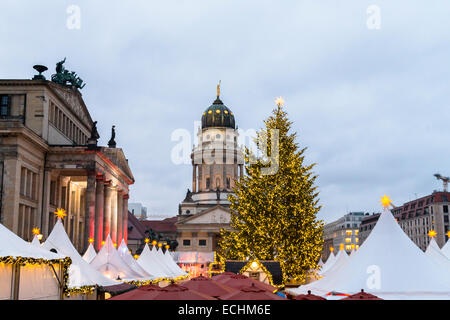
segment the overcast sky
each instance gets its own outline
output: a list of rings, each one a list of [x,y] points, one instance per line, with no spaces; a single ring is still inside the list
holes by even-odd
[[[1,1],[0,8],[0,78],[31,78],[35,72],[32,67],[35,63],[49,66],[45,75],[49,80],[57,62],[67,56],[65,68],[76,71],[87,84],[81,91],[93,119],[98,121],[101,145],[106,145],[110,137],[111,125],[116,125],[116,142],[124,150],[137,182],[131,188],[131,202],[140,202],[147,206],[150,215],[177,215],[178,205],[192,181],[191,165],[174,165],[171,160],[171,150],[177,143],[171,141],[171,133],[179,127],[193,131],[194,124],[215,98],[217,81],[222,80],[221,99],[234,112],[238,127],[244,129],[259,129],[274,107],[274,99],[282,95],[300,145],[308,147],[305,161],[318,163],[315,169],[322,207],[318,217],[329,222],[350,211],[380,211],[379,197],[386,193],[398,205],[443,187],[432,175],[437,172],[450,176],[450,110],[449,106],[450,36],[450,3],[446,1],[261,1],[201,0],[191,1]],[[380,29],[370,29],[366,22],[375,15],[366,11],[373,4],[380,9]],[[71,4],[80,8],[80,29],[71,29],[73,13],[66,13]]]

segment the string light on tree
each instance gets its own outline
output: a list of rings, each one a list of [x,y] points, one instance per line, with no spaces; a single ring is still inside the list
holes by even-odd
[[[320,209],[317,188],[314,184],[316,177],[312,171],[315,164],[304,164],[304,153],[306,148],[300,149],[296,139],[298,134],[289,132],[292,124],[283,108],[284,100],[281,96],[275,100],[276,106],[269,118],[264,121],[265,127],[258,132],[258,137],[266,137],[267,145],[257,144],[257,148],[267,157],[259,157],[247,148],[244,155],[245,165],[245,175],[234,183],[233,194],[229,196],[231,215],[231,230],[222,229],[219,242],[218,255],[220,261],[229,260],[272,260],[279,261],[283,272],[283,279],[285,283],[290,280],[301,282],[306,280],[308,270],[317,269],[323,245],[323,222],[317,219],[317,214]],[[269,174],[263,174],[274,162],[277,166],[278,170]],[[277,132],[278,139],[273,142],[272,133]],[[272,159],[272,163],[267,163],[266,158]]]

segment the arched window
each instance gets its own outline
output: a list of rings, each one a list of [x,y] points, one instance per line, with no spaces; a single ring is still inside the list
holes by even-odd
[[[218,188],[219,187],[220,189],[220,178],[216,178],[216,188]]]

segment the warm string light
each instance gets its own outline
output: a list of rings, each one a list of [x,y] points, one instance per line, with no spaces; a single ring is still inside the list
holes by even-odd
[[[221,229],[218,253],[221,260],[244,260],[248,257],[254,257],[260,260],[274,260],[280,262],[284,284],[291,280],[299,282],[305,281],[309,270],[315,270],[323,247],[323,221],[317,219],[317,214],[321,207],[318,203],[318,193],[314,183],[316,178],[312,171],[314,164],[304,165],[304,149],[300,149],[295,141],[296,133],[289,133],[291,125],[286,113],[282,108],[283,100],[276,101],[278,107],[265,122],[265,128],[258,132],[258,136],[269,137],[273,129],[278,130],[278,154],[271,154],[272,150],[271,139],[267,139],[267,146],[261,146],[261,151],[274,158],[277,165],[277,171],[272,174],[263,174],[263,170],[269,168],[264,159],[254,157],[250,150],[245,150],[245,175],[240,179],[236,181],[233,194],[228,196],[231,212],[231,230]]]

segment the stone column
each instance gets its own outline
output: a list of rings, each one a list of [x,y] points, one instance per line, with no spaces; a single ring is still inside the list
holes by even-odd
[[[43,198],[42,200],[43,202],[41,214],[41,232],[44,236],[46,239],[51,230],[48,230],[49,224],[49,211],[50,193],[51,175],[50,170],[46,169],[44,169],[43,175],[44,183]]]
[[[123,192],[122,190],[118,190],[117,195],[117,240],[118,246],[121,242],[123,237]]]
[[[111,230],[111,202],[112,192],[111,181],[109,181],[105,183],[104,202],[104,222],[103,237],[102,241],[106,239],[109,234],[110,236]]]
[[[101,175],[97,175],[96,195],[95,218],[95,233],[94,238],[95,248],[97,252],[101,249],[101,243],[103,239],[104,215],[104,188],[105,190],[103,176]]]
[[[242,179],[244,175],[244,169],[242,164],[239,165],[240,171],[240,177],[238,178]]]
[[[193,164],[193,192],[196,192],[197,188],[197,165],[195,164]]]
[[[124,194],[122,203],[123,207],[122,212],[123,212],[122,217],[123,221],[122,225],[123,231],[123,237],[125,241],[126,244],[128,240],[128,202],[129,196],[128,194]]]
[[[113,242],[113,243],[117,243],[117,228],[118,208],[118,202],[117,197],[118,199],[117,187],[112,188],[111,207],[111,238]]]
[[[85,230],[84,234],[83,245],[79,246],[83,248],[83,253],[89,245],[89,238],[94,238],[95,230],[95,225],[96,197],[96,176],[95,172],[88,172],[87,180],[86,195],[86,207],[84,223]],[[81,232],[81,230],[78,231]]]

